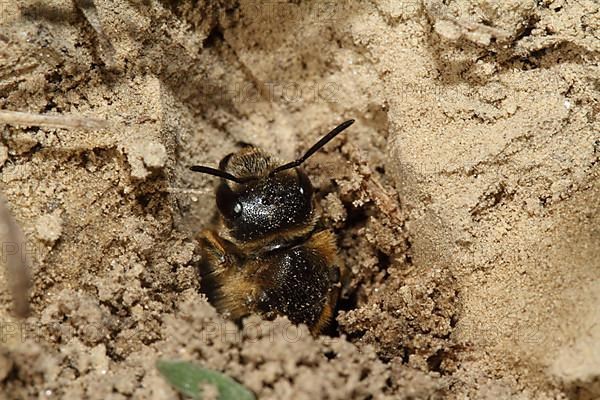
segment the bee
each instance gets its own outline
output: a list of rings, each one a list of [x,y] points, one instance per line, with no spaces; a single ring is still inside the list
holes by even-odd
[[[219,219],[216,228],[202,231],[198,236],[201,248],[200,288],[219,312],[237,321],[250,314],[259,314],[268,320],[282,314],[295,324],[305,323],[315,336],[330,324],[343,286],[348,279],[348,274],[337,254],[336,236],[324,226],[314,196],[314,189],[309,178],[300,165],[355,121],[347,120],[326,134],[297,160],[283,164],[274,156],[252,145],[247,145],[235,153],[228,154],[220,161],[218,169],[205,166],[191,166],[191,170],[221,178],[215,193]]]

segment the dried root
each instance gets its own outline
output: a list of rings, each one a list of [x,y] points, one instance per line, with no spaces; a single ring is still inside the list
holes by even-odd
[[[38,114],[14,111],[0,110],[0,124],[5,124],[27,126],[33,126],[53,128],[76,129],[99,130],[104,129],[108,129],[110,125],[109,121],[87,117],[80,117],[68,115],[54,115]]]

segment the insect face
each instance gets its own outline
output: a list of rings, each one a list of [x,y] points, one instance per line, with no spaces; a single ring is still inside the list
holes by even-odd
[[[313,205],[312,197],[313,189],[308,177],[300,169],[296,168],[288,171],[283,171],[272,176],[267,176],[241,184],[222,182],[217,189],[216,198],[217,206],[232,237],[239,241],[250,241],[261,239],[274,233],[301,228],[312,223]]]

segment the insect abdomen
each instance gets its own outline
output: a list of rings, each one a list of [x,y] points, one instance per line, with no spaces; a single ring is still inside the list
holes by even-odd
[[[295,324],[303,323],[309,326],[312,333],[319,333],[329,322],[339,293],[340,269],[337,264],[337,254],[334,235],[329,231],[322,231],[314,234],[304,243],[291,247],[285,247],[263,253],[257,257],[246,258],[233,248],[233,244],[222,239],[213,232],[205,231],[202,238],[204,263],[201,268],[202,276],[201,286],[211,302],[221,312],[236,320],[254,312],[270,317],[285,315]]]
[[[286,315],[293,323],[304,323],[310,326],[314,326],[319,319],[326,301],[330,283],[324,258],[307,247],[300,246],[275,252],[271,254],[267,262],[271,267],[262,273],[259,279],[262,287],[262,292],[257,300],[257,307],[259,311],[267,314],[274,313]]]
[[[267,314],[279,314],[286,315],[293,323],[305,323],[313,330],[319,330],[329,319],[337,296],[331,291],[336,289],[339,278],[339,268],[334,262],[336,258],[336,252],[333,235],[327,230],[313,235],[308,241],[301,245],[268,253],[263,262],[268,268],[262,269],[257,276],[259,284],[262,288],[262,292],[258,297],[256,306],[259,312]]]

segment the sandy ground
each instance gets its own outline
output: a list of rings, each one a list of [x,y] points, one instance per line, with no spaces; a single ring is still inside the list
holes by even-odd
[[[15,315],[5,267],[0,288],[0,398],[172,398],[175,394],[154,368],[156,359],[187,359],[231,375],[264,399],[600,399],[600,6],[596,1],[510,0],[303,2],[92,0],[0,1],[0,108],[52,115],[74,115],[108,120],[110,128],[90,130],[4,125],[0,142],[0,191],[27,241],[17,246],[20,257],[31,261],[30,315],[24,320]],[[283,319],[264,321],[250,317],[242,330],[221,318],[198,291],[196,233],[214,218],[213,178],[187,171],[191,164],[214,165],[243,140],[291,160],[329,129],[346,118],[357,118],[355,126],[306,163],[327,221],[337,232],[342,258],[354,274],[350,299],[345,300],[331,334],[316,338]],[[3,238],[2,263],[15,249],[13,241]]]

